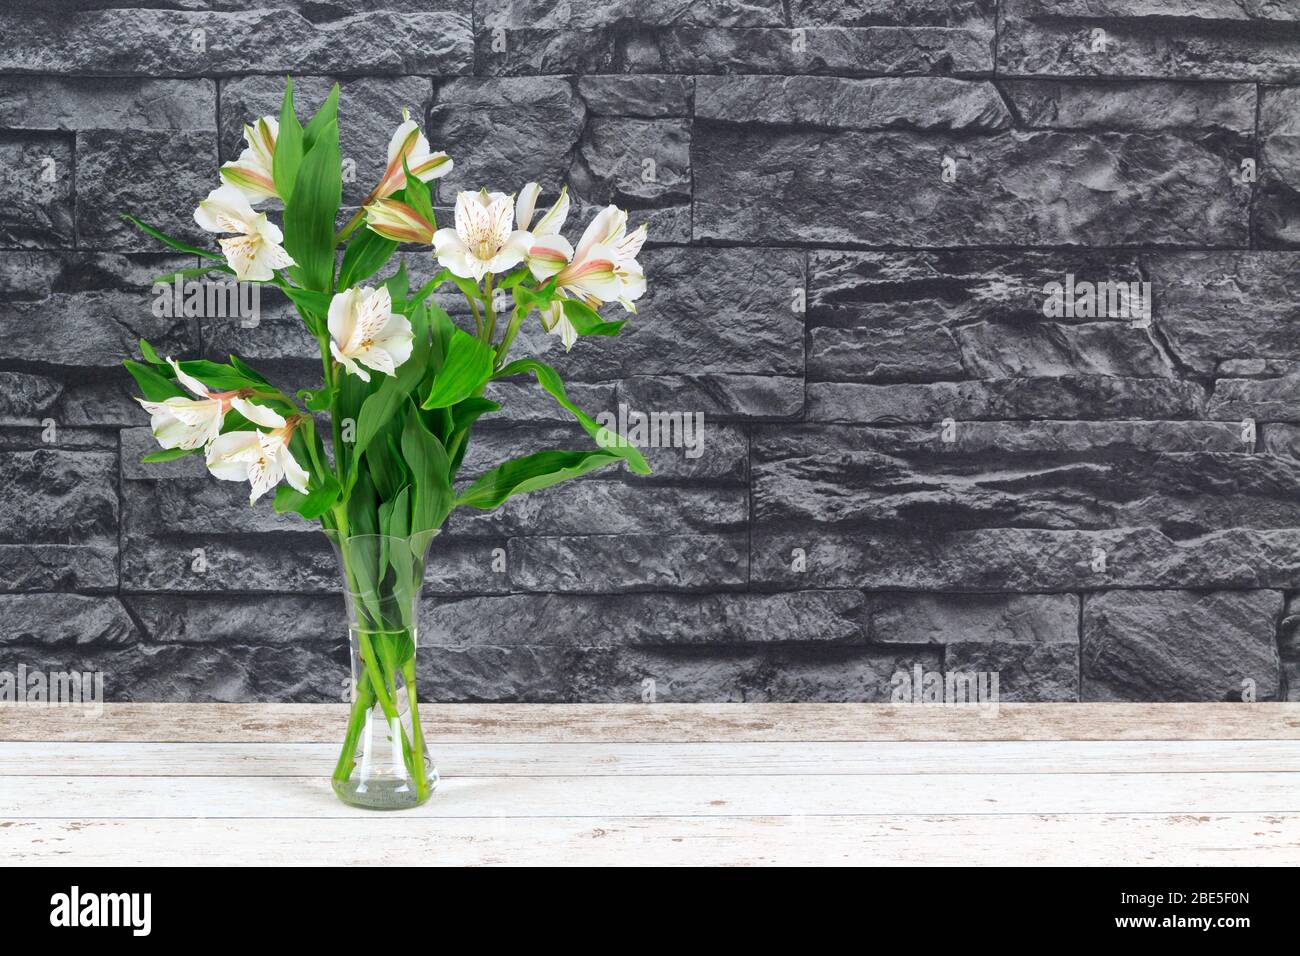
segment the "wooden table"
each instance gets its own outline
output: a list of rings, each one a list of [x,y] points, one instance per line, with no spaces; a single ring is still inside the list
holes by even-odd
[[[36,705],[0,706],[0,855],[8,864],[341,863],[404,864],[1300,864],[1300,704],[1003,705],[995,717],[957,708],[879,705],[447,705],[422,707],[431,750],[444,779],[427,806],[394,815],[355,810],[338,803],[327,784],[346,713],[334,705],[116,704],[96,719]]]

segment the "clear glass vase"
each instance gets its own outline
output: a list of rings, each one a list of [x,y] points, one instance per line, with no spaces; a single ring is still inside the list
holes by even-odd
[[[419,717],[416,684],[416,657],[420,592],[428,549],[435,531],[407,538],[378,535],[343,536],[337,531],[325,530],[338,556],[343,579],[351,656],[351,708],[343,745],[332,778],[333,791],[346,804],[371,809],[404,809],[420,805],[429,798],[439,779],[428,754]]]

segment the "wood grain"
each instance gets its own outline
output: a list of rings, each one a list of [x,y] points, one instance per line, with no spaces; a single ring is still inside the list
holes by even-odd
[[[792,865],[1070,865],[1247,865],[1300,863],[1300,815],[1243,813],[1239,814],[1153,815],[780,816],[732,817],[431,819],[411,816],[367,815],[359,826],[329,825],[309,819],[8,821],[0,825],[0,853],[9,861],[32,865],[165,864],[187,859],[211,866],[248,864],[339,865]]]
[[[688,741],[999,740],[1265,740],[1300,739],[1300,703],[1142,704],[1092,703],[1000,705],[996,714],[952,706],[850,704],[477,704],[421,705],[423,724],[432,740],[684,742]],[[221,741],[336,742],[347,714],[344,705],[278,704],[179,704],[109,703],[98,718],[72,710],[21,704],[0,707],[0,740],[137,741]]]
[[[394,816],[355,810],[336,801],[327,784],[345,717],[339,706],[114,704],[99,719],[37,706],[0,707],[0,852],[10,865],[203,863],[619,865],[671,864],[950,864],[1163,865],[1300,864],[1300,705],[1002,705],[995,716],[967,710],[879,705],[426,705],[425,723],[444,782],[426,806]]]
[[[998,742],[888,741],[781,743],[453,743],[434,743],[430,751],[443,776],[780,775],[821,774],[946,773],[1012,775],[1030,772],[1081,773],[1186,773],[1300,771],[1300,741],[1116,741]],[[11,774],[98,777],[142,775],[175,776],[301,776],[328,775],[337,756],[338,743],[44,743],[0,743],[0,765]]]

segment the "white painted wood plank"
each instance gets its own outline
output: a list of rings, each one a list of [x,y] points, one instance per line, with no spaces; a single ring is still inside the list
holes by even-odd
[[[966,708],[878,704],[422,704],[421,711],[427,736],[435,740],[520,741],[636,741],[1003,740],[1087,740],[1300,739],[1300,703],[1138,704],[1111,703],[1001,704],[995,716]],[[279,704],[181,704],[109,703],[100,717],[91,719],[75,711],[27,704],[0,706],[0,740],[336,742],[342,735],[347,713],[343,705]]]
[[[1300,773],[1216,773],[1212,774],[1023,774],[1015,776],[980,774],[886,775],[571,777],[461,777],[445,780],[431,800],[408,815],[434,818],[722,816],[1036,814],[1205,814],[1246,812],[1300,814]],[[0,820],[116,818],[273,818],[352,819],[373,814],[345,806],[335,798],[325,777],[103,777],[6,777],[0,791]]]
[[[1199,772],[1300,771],[1300,741],[1209,741],[885,742],[773,743],[432,743],[432,754],[443,776],[541,776],[744,774],[794,776],[805,774],[941,773],[1000,774],[1067,772]],[[3,774],[73,776],[169,775],[328,776],[337,756],[337,744],[199,743],[0,743],[0,789],[5,786]]]
[[[204,865],[277,864],[310,865],[671,865],[675,864],[934,865],[1259,865],[1300,865],[1300,815],[1242,813],[1227,815],[1045,815],[762,817],[482,819],[437,819],[389,814],[344,820],[221,820],[13,821],[0,828],[0,853],[9,865],[160,865],[201,861]]]

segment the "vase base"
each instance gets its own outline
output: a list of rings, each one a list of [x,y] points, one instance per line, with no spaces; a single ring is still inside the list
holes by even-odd
[[[347,805],[364,809],[379,810],[399,810],[413,808],[426,803],[439,784],[439,774],[431,767],[427,786],[422,793],[410,780],[378,777],[363,781],[355,779],[344,781],[332,780],[333,790],[339,799]]]

